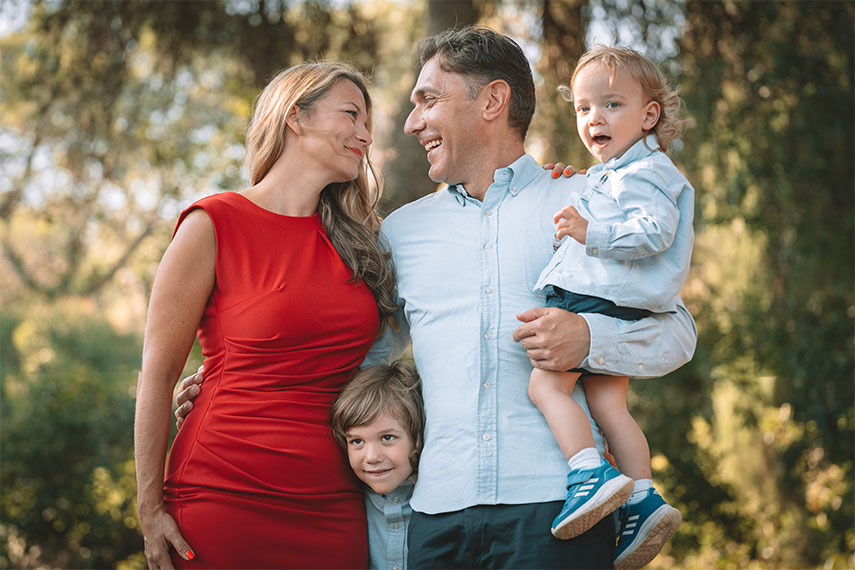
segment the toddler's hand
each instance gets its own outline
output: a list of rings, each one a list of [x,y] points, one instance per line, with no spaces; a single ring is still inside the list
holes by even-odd
[[[584,245],[586,242],[587,227],[588,223],[586,219],[582,217],[574,207],[569,205],[564,208],[555,214],[553,220],[556,225],[556,238],[561,239],[569,235],[578,242]]]

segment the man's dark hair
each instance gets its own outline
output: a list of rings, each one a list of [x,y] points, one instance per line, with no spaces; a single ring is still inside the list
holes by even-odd
[[[535,108],[535,87],[529,63],[519,45],[508,37],[483,26],[468,26],[461,29],[451,29],[422,40],[416,45],[420,67],[435,56],[441,70],[462,74],[466,79],[468,96],[473,99],[483,86],[494,80],[503,80],[510,86],[511,94],[509,113],[509,124],[525,139]]]

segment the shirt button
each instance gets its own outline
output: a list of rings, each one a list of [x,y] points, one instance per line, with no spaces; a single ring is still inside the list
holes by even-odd
[[[491,338],[491,333],[488,332],[484,334],[484,338],[488,340]]]
[[[485,381],[483,384],[484,389],[489,389],[491,385],[490,384],[490,383]]]
[[[485,441],[489,441],[490,439],[490,434],[485,433],[484,435],[483,433],[483,440]]]
[[[489,294],[493,292],[493,288],[491,287],[486,287],[485,290],[485,292]]]
[[[598,363],[602,365],[604,362],[604,356],[600,356],[598,360]]]
[[[400,527],[399,523],[394,523],[393,528],[395,529],[393,530],[398,530]]]
[[[594,255],[598,255],[598,248],[592,248],[592,254]]]
[[[643,368],[643,364],[639,364],[637,368],[640,372]]]
[[[518,191],[518,188],[515,186],[511,188],[511,191],[515,193],[516,192]]]
[[[397,566],[393,566],[392,569],[393,570],[398,570],[398,567]]]
[[[486,216],[490,216],[492,215],[492,211],[488,209],[484,212]]]
[[[492,243],[488,243],[487,245],[486,243],[485,249],[490,250],[494,249],[493,248],[493,244]]]
[[[400,502],[398,497],[394,497],[396,498],[393,498],[393,502],[396,503]]]

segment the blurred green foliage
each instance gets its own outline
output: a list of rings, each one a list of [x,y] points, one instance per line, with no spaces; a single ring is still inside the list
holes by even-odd
[[[81,310],[32,310],[25,319],[19,311],[4,311],[0,321],[0,339],[4,348],[2,377],[2,459],[0,463],[2,530],[2,554],[6,567],[31,567],[47,561],[54,567],[112,567],[139,549],[139,524],[136,518],[132,444],[133,403],[131,378],[138,365],[140,340],[137,335],[119,335],[110,324]]]
[[[533,58],[539,107],[526,143],[537,158],[588,165],[592,160],[577,141],[571,109],[553,90],[568,77],[586,39],[643,47],[682,87],[691,126],[672,157],[696,187],[696,251],[684,296],[698,323],[700,338],[694,361],[662,380],[633,382],[630,406],[650,441],[656,484],[684,516],[684,524],[651,568],[855,568],[855,438],[855,297],[855,192],[853,68],[855,4],[851,2],[658,2],[651,0],[547,0],[531,3],[454,0],[411,3],[376,0],[354,2],[262,0],[199,2],[138,2],[34,2],[26,28],[0,38],[0,368],[0,567],[140,568],[145,565],[135,512],[132,430],[135,384],[149,286],[181,206],[206,193],[240,187],[243,131],[257,90],[279,69],[305,59],[343,59],[372,74],[377,117],[374,155],[387,175],[385,211],[432,190],[422,151],[401,129],[415,75],[411,47],[429,31],[476,20],[516,36]],[[187,370],[199,364],[195,351]]]

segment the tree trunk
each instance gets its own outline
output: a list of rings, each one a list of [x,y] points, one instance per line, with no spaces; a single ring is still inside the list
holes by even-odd
[[[543,3],[542,18],[543,39],[542,44],[542,55],[537,65],[537,70],[544,79],[537,92],[538,110],[535,118],[537,130],[544,138],[546,143],[544,159],[548,161],[569,161],[579,168],[587,166],[590,161],[577,137],[575,126],[575,119],[570,103],[564,101],[556,90],[559,85],[569,83],[575,64],[585,49],[585,26],[583,22],[583,8],[587,0],[565,0],[559,1],[547,0]]]

